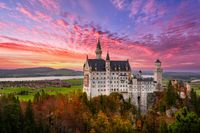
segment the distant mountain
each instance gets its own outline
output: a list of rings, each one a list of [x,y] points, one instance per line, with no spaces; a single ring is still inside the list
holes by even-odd
[[[186,80],[189,80],[200,79],[200,73],[198,72],[164,72],[164,77],[170,79]]]
[[[81,71],[77,71],[69,69],[56,69],[45,67],[39,67],[35,68],[30,68],[14,69],[0,69],[0,78],[15,77],[31,77],[48,76],[78,76],[83,75],[83,72]]]
[[[189,80],[200,79],[200,72],[164,72],[163,75],[164,78],[170,79],[185,80]],[[143,71],[143,74],[146,75],[153,75],[153,71]]]
[[[81,71],[77,71],[69,69],[56,69],[45,67],[39,67],[35,68],[31,68],[13,69],[0,69],[0,78],[15,77],[32,77],[49,76],[82,76],[83,74],[83,72]],[[189,80],[200,79],[200,73],[190,72],[164,72],[163,76],[165,77],[163,78],[172,79]],[[153,72],[151,71],[143,71],[143,74],[146,75],[153,75]],[[137,72],[133,72],[134,74]]]

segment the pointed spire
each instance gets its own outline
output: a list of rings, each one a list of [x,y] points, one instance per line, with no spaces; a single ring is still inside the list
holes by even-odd
[[[97,49],[101,50],[100,39],[99,40],[98,38]]]
[[[98,39],[98,41],[95,53],[96,53],[96,57],[97,59],[101,59],[102,50],[101,49],[100,39]]]
[[[110,60],[109,54],[108,50],[107,53],[106,60]]]
[[[86,60],[88,60],[88,55],[86,55]]]
[[[156,63],[160,63],[162,62],[158,59],[154,62]]]

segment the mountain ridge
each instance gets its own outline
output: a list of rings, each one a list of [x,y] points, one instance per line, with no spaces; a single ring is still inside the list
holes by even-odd
[[[49,76],[78,76],[83,75],[83,72],[82,71],[78,71],[70,69],[63,69],[65,68],[60,69],[56,69],[48,67],[36,67],[34,68],[27,68],[11,69],[0,69],[0,78],[18,77],[32,77]]]

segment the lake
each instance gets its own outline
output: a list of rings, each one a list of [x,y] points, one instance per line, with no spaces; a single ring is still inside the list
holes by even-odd
[[[46,80],[53,80],[57,79],[61,80],[74,79],[79,79],[84,77],[82,76],[46,76],[42,77],[27,77],[13,78],[0,78],[0,81],[31,81]]]
[[[200,79],[194,79],[196,80],[192,80],[191,83],[196,83],[200,82]]]

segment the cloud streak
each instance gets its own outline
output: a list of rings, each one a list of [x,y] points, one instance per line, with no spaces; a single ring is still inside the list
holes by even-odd
[[[90,58],[95,58],[95,51],[97,39],[101,38],[104,58],[107,50],[111,53],[111,59],[118,60],[129,59],[133,69],[141,68],[146,69],[152,69],[154,66],[153,61],[159,57],[163,62],[163,66],[169,70],[176,69],[187,70],[192,69],[199,70],[200,63],[196,57],[200,56],[200,38],[199,34],[200,30],[200,19],[199,10],[197,1],[190,2],[186,1],[176,2],[171,3],[166,1],[146,0],[139,1],[125,0],[118,0],[102,1],[95,3],[89,0],[85,4],[81,1],[45,0],[32,0],[24,3],[20,2],[12,5],[3,0],[0,4],[0,29],[0,60],[8,60],[8,62],[0,66],[2,68],[9,68],[33,66],[48,66],[58,68],[71,68],[81,70],[87,53]],[[16,8],[7,9],[12,6]],[[103,6],[106,10],[102,9]]]

